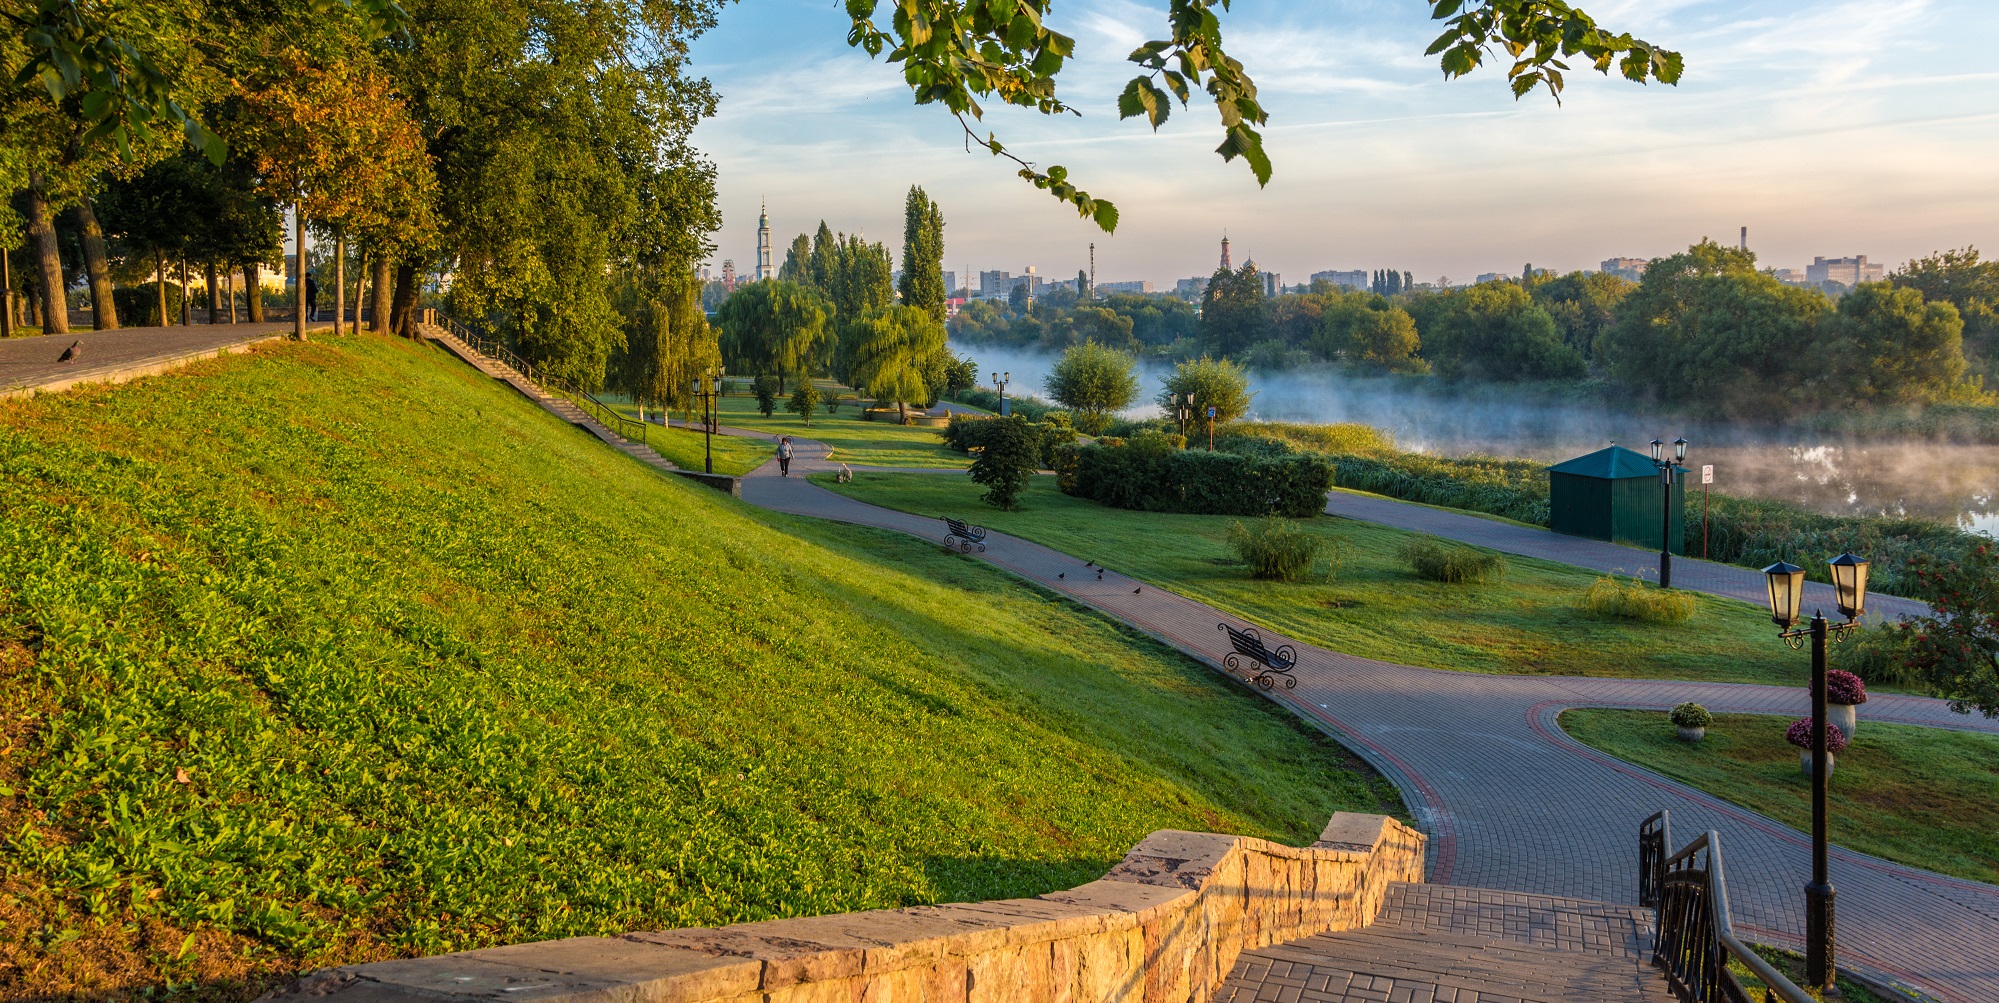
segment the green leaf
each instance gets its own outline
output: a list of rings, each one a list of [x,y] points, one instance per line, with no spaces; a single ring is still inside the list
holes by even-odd
[[[1119,220],[1119,212],[1111,202],[1103,200],[1096,200],[1091,214],[1100,229],[1107,233],[1114,233]]]
[[[1433,19],[1443,19],[1454,15],[1462,4],[1462,0],[1433,0],[1434,6]]]

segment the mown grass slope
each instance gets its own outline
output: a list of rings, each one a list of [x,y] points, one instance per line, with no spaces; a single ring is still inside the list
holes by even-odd
[[[1768,615],[1743,602],[1696,594],[1694,619],[1681,625],[1597,619],[1584,612],[1583,601],[1597,574],[1576,567],[1508,555],[1504,580],[1488,584],[1449,584],[1421,579],[1401,555],[1405,543],[1436,539],[1355,520],[1322,517],[1294,523],[1306,534],[1346,541],[1352,550],[1336,578],[1286,583],[1255,580],[1226,543],[1233,517],[1119,510],[1059,493],[1052,477],[1036,477],[1014,511],[1000,511],[981,502],[981,488],[964,477],[938,474],[858,471],[851,484],[814,474],[814,483],[873,504],[931,516],[953,516],[1012,533],[1174,591],[1296,638],[1347,653],[1417,666],[1483,672],[1798,683],[1804,670],[1794,654],[1768,643]]]
[[[247,996],[304,967],[505,942],[1045,891],[1092,879],[1150,829],[1181,826],[1309,841],[1331,811],[1397,805],[1392,790],[1331,743],[1196,665],[1095,615],[918,540],[766,515],[628,460],[432,348],[366,337],[271,347],[132,384],[0,404],[0,974],[0,997]]]

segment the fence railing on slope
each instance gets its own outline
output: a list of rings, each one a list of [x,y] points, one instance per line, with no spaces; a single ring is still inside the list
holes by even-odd
[[[623,438],[643,443],[648,441],[648,424],[625,415],[597,398],[570,379],[536,366],[497,339],[489,337],[438,311],[435,315],[438,324],[474,351],[507,365],[544,390],[564,396],[609,429]]]
[[[1640,905],[1655,909],[1656,941],[1653,963],[1662,969],[1676,998],[1687,1003],[1752,1003],[1751,996],[1727,964],[1733,958],[1764,984],[1763,1003],[1814,1003],[1813,998],[1735,936],[1732,925],[1719,834],[1711,830],[1670,856],[1669,812],[1660,811],[1640,824]]]

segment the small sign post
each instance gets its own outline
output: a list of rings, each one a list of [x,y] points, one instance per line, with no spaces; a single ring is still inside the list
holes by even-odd
[[[1708,558],[1709,542],[1709,521],[1708,517],[1709,505],[1709,487],[1714,481],[1714,466],[1710,464],[1701,466],[1701,481],[1703,488],[1703,551],[1702,556],[1704,560]]]
[[[1216,409],[1213,405],[1206,408],[1209,437],[1209,451],[1213,452],[1213,442],[1214,422],[1216,415]]]

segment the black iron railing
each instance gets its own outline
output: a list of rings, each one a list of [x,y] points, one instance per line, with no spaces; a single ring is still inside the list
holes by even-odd
[[[1654,907],[1657,932],[1653,963],[1662,969],[1672,991],[1683,1003],[1751,1003],[1751,996],[1728,966],[1733,959],[1765,984],[1762,1003],[1813,1003],[1811,997],[1735,936],[1732,927],[1719,834],[1711,830],[1669,856],[1665,853],[1669,843],[1669,813],[1662,811],[1645,820],[1640,829],[1640,904]]]
[[[570,379],[537,367],[497,339],[488,337],[438,311],[435,315],[438,324],[473,350],[512,368],[526,379],[550,393],[564,396],[613,432],[626,439],[643,443],[648,441],[648,424],[628,416],[600,400]]]

